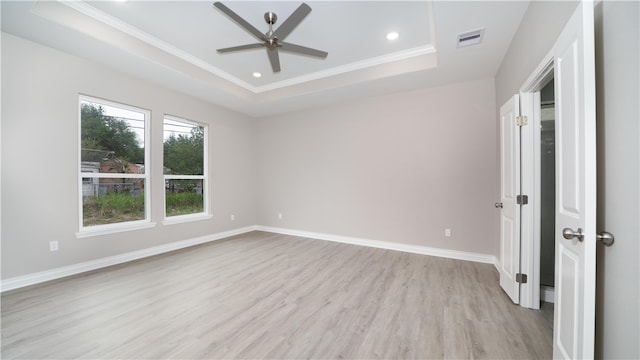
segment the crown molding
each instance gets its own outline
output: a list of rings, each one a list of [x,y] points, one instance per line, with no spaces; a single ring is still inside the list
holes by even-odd
[[[265,92],[304,83],[329,77],[389,63],[412,58],[424,55],[436,54],[436,49],[431,45],[427,45],[384,55],[355,62],[308,74],[258,87],[257,92]]]
[[[72,1],[58,0],[58,2],[100,22],[161,50],[226,80],[254,93],[258,93],[256,87],[188,53],[151,35],[144,31],[98,9],[83,1]]]

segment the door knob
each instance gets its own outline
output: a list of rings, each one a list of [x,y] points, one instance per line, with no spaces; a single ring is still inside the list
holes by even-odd
[[[598,241],[600,241],[603,245],[608,246],[609,246],[613,245],[614,241],[614,237],[611,233],[604,231],[603,231],[596,235]]]
[[[583,241],[584,235],[581,228],[578,228],[576,232],[570,228],[564,228],[562,232],[562,234],[565,239],[570,240],[574,238],[576,238],[581,242]]]
[[[497,208],[503,208],[503,204],[502,202],[498,202],[493,205]]]

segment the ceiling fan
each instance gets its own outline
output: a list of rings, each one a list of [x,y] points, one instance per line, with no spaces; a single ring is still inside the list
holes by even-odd
[[[279,50],[291,53],[316,57],[321,58],[326,58],[327,52],[289,43],[283,41],[304,18],[311,12],[311,7],[304,3],[302,3],[274,32],[273,27],[277,20],[277,15],[273,12],[267,12],[263,15],[265,20],[269,26],[269,30],[264,34],[249,23],[226,6],[220,2],[215,2],[213,5],[228,16],[239,25],[255,37],[262,42],[219,49],[216,52],[223,53],[265,47],[273,72],[280,72]]]

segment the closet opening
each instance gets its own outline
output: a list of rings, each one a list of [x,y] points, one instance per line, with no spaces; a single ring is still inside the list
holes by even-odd
[[[554,82],[552,78],[540,91],[540,142],[539,147],[540,155],[539,159],[540,163],[539,181],[540,187],[540,227],[539,231],[540,237],[540,286],[541,300],[545,302],[554,302],[555,250],[555,203],[556,195],[555,186],[556,182],[555,163],[555,115]]]

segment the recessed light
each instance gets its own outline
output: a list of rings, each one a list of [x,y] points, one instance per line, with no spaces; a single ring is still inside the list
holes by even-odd
[[[259,78],[263,75],[259,72],[254,72],[252,75],[257,78]]]
[[[387,32],[386,38],[389,40],[394,40],[398,38],[399,36],[400,35],[396,32],[389,32],[388,34]]]

